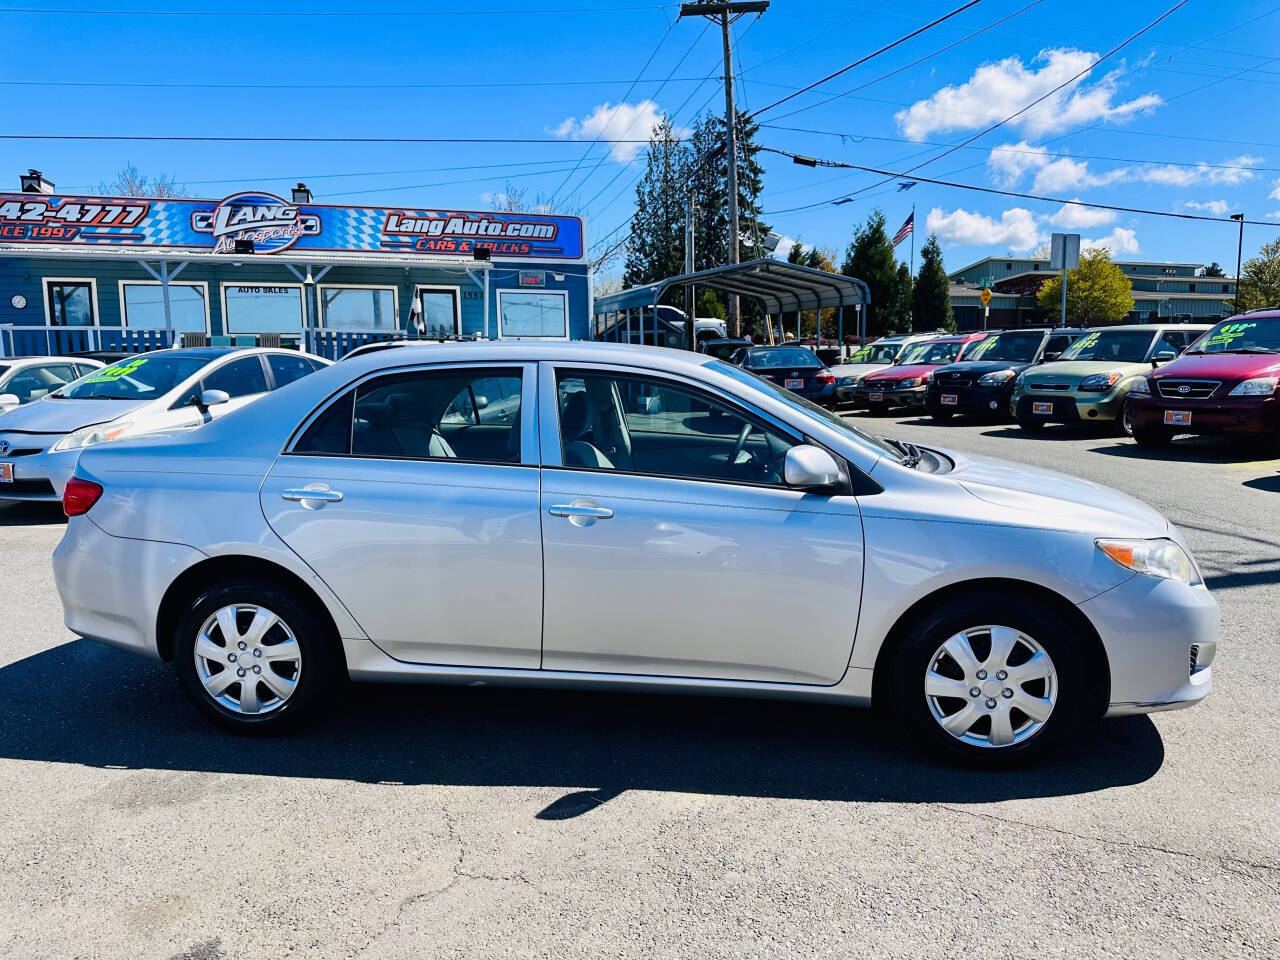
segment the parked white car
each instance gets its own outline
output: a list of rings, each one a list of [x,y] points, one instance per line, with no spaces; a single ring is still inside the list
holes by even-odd
[[[1117,491],[1046,470],[881,439],[749,372],[703,354],[598,343],[508,342],[401,347],[344,361],[191,434],[93,447],[83,453],[63,501],[70,520],[53,562],[67,626],[79,634],[172,662],[186,691],[208,717],[237,729],[269,729],[335,705],[337,679],[543,685],[821,700],[885,708],[926,742],[954,756],[993,761],[1036,753],[1067,736],[1105,736],[1093,718],[1191,706],[1209,694],[1219,612],[1179,531],[1156,511]]]
[[[16,358],[0,358],[0,413],[4,413],[24,404],[40,399],[80,377],[104,366],[101,361],[85,358],[52,356]]]
[[[931,333],[921,333],[881,337],[869,344],[854,351],[844,363],[829,367],[836,380],[835,394],[838,403],[850,403],[854,401],[858,381],[865,374],[882,369],[895,363],[909,346],[931,339],[942,332],[938,331]]]
[[[264,348],[244,349],[214,348],[165,349],[124,359],[64,385],[35,402],[13,410],[0,418],[0,500],[59,501],[81,451],[97,444],[145,434],[189,430],[251,402],[266,393],[328,365],[330,361],[296,351]]]

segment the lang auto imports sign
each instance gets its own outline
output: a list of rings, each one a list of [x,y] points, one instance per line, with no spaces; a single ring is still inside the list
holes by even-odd
[[[355,207],[295,204],[263,191],[238,193],[220,200],[159,199],[18,194],[0,194],[0,244],[127,249],[162,249],[231,254],[236,240],[253,240],[255,255],[268,255],[287,250],[340,254],[380,253],[424,257],[470,257],[477,247],[487,248],[493,258],[540,259],[584,262],[583,221],[575,217],[540,214]]]

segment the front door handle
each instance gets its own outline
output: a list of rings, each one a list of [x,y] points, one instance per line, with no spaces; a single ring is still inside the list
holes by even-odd
[[[281,495],[284,500],[300,503],[305,509],[317,509],[331,502],[341,502],[345,496],[339,491],[333,490],[323,483],[313,483],[301,488],[289,488],[282,491]]]
[[[588,498],[578,498],[567,504],[556,504],[548,508],[551,516],[567,519],[576,526],[584,527],[592,525],[598,520],[608,519],[614,517],[614,511],[609,508],[600,506]]]

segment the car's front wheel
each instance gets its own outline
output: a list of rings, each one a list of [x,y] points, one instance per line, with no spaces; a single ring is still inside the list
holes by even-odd
[[[940,410],[930,410],[930,415],[932,419],[939,421],[946,421],[951,419],[954,414],[954,411]]]
[[[1092,686],[1089,668],[1085,647],[1061,620],[1019,597],[991,597],[954,601],[929,614],[903,639],[892,661],[889,680],[882,688],[903,726],[928,747],[952,760],[992,764],[1026,760],[1044,752],[1067,735],[1087,712]],[[1106,671],[1106,662],[1094,664],[1093,669]]]
[[[175,649],[175,668],[181,684],[199,710],[220,725],[242,732],[264,732],[290,726],[318,707],[332,688],[336,667],[335,654],[324,627],[310,606],[287,587],[236,580],[211,586],[192,599],[179,620]]]
[[[1047,425],[1045,421],[1022,417],[1016,417],[1016,422],[1021,429],[1028,432],[1037,433],[1041,432],[1045,429]]]
[[[1161,427],[1143,426],[1144,427],[1134,426],[1132,430],[1132,437],[1138,445],[1145,448],[1158,449],[1168,447],[1174,438],[1172,432]]]

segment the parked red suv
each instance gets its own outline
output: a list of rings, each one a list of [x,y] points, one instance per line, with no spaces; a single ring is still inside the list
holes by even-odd
[[[933,372],[942,366],[965,359],[974,346],[989,336],[985,331],[975,333],[943,335],[911,345],[905,349],[893,365],[867,374],[861,379],[855,392],[855,404],[868,408],[873,416],[887,416],[893,407],[904,406],[924,407],[927,386]]]
[[[1134,439],[1144,447],[1166,446],[1176,434],[1203,434],[1257,437],[1267,454],[1280,455],[1280,309],[1266,309],[1239,315],[1218,324],[1191,345],[1179,358],[1149,373],[1131,388],[1127,402]]]

